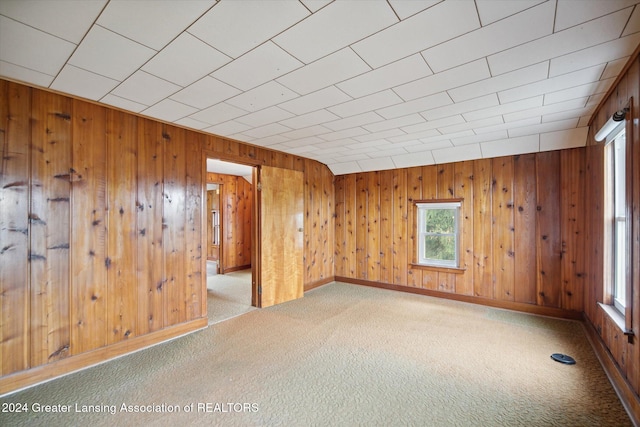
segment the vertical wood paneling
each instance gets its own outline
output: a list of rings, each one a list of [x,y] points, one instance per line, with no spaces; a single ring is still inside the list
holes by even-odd
[[[422,188],[423,172],[421,166],[407,169],[407,219],[407,235],[408,235],[406,252],[409,262],[414,263],[416,262],[417,237],[416,232],[416,210],[415,201],[422,199]],[[423,287],[423,270],[409,266],[407,274],[407,286],[416,287]]]
[[[537,257],[538,285],[538,303],[545,306],[560,307],[561,295],[561,270],[560,266],[561,246],[560,221],[560,156],[558,151],[539,153],[536,157],[536,167],[538,180],[537,185],[537,212],[536,216],[537,236],[536,247],[538,251]]]
[[[0,80],[0,169],[0,352],[0,374],[4,375],[25,369],[29,366],[29,325],[28,321],[29,311],[28,259],[29,243],[29,143],[30,139],[29,122],[30,96],[27,88]]]
[[[164,280],[163,233],[163,200],[164,146],[162,142],[162,126],[150,120],[138,119],[137,192],[137,237],[136,241],[138,293],[138,317],[137,322],[138,336],[161,329],[164,324]]]
[[[107,114],[107,170],[108,198],[107,205],[108,209],[107,220],[108,227],[107,260],[107,335],[108,344],[112,344],[136,335],[137,308],[137,287],[130,281],[136,272],[136,247],[130,243],[135,241],[137,232],[136,220],[137,164],[137,121],[135,117],[119,112],[109,110]]]
[[[419,198],[425,200],[435,199],[438,198],[438,175],[440,170],[445,170],[440,166],[431,165],[422,167],[422,193]],[[426,289],[437,290],[439,286],[438,285],[439,274],[437,271],[425,270],[421,270],[422,280],[422,287]],[[416,240],[413,251],[417,254],[417,247],[418,243]],[[418,219],[416,218],[413,223],[417,224]],[[415,213],[415,205],[413,209]],[[414,230],[416,227],[414,224]]]
[[[380,225],[380,239],[379,243],[380,263],[380,274],[379,281],[383,283],[393,283],[393,231],[392,227],[393,221],[393,201],[394,197],[393,186],[393,170],[380,171]]]
[[[493,263],[492,244],[492,214],[491,210],[492,204],[491,194],[492,182],[491,159],[483,159],[474,162],[474,241],[474,295],[479,297],[494,298],[494,289],[492,263]]]
[[[366,244],[366,257],[367,279],[374,281],[379,281],[380,277],[380,225],[379,221],[380,215],[380,176],[379,172],[372,172],[367,175],[367,208],[366,217],[367,221]]]
[[[336,176],[335,183],[335,245],[334,253],[335,275],[345,277],[348,275],[347,271],[345,267],[347,259],[346,252],[346,241],[345,213],[346,209],[345,202],[345,175]]]
[[[98,106],[74,100],[72,120],[73,130],[73,155],[72,214],[73,221],[71,247],[72,280],[71,285],[71,353],[75,354],[105,346],[107,342],[107,248],[106,161],[107,157],[105,135],[106,110]]]
[[[356,174],[356,222],[355,226],[356,242],[356,277],[362,279],[367,279],[366,251],[367,237],[367,218],[368,182],[365,174]]]
[[[162,134],[165,152],[164,159],[164,182],[163,223],[164,275],[164,286],[166,294],[164,300],[165,326],[186,321],[185,262],[184,255],[186,212],[185,208],[186,200],[186,147],[184,143],[184,130],[164,125]]]
[[[516,279],[518,286],[514,288],[515,302],[534,304],[537,300],[537,276],[536,253],[535,246],[531,243],[536,241],[536,222],[535,218],[536,206],[536,163],[534,154],[514,156],[514,223],[515,233],[514,238]]]
[[[513,198],[514,176],[514,163],[512,157],[500,157],[492,160],[493,182],[492,202],[493,224],[493,265],[496,288],[495,297],[500,300],[515,301],[515,253],[514,234],[515,228],[514,221]]]
[[[345,268],[345,275],[348,277],[358,277],[357,272],[357,229],[356,184],[356,174],[351,174],[344,177],[345,199],[345,236],[346,240],[344,256],[346,257]]]
[[[186,320],[193,320],[202,317],[206,310],[206,293],[202,290],[204,262],[206,250],[202,245],[202,235],[206,233],[201,229],[203,221],[202,217],[204,192],[203,184],[205,180],[202,170],[202,153],[201,149],[203,137],[191,138],[185,134],[186,154],[186,219],[185,242],[192,242],[185,249],[186,284],[185,288],[186,296]]]
[[[455,168],[454,164],[445,164],[437,166],[437,184],[436,197],[439,199],[450,199],[454,197],[455,178]],[[444,272],[437,272],[437,290],[445,292],[455,292],[456,286],[456,274]],[[426,274],[423,271],[423,281]]]
[[[31,320],[31,365],[36,366],[48,363],[68,356],[70,347],[69,306],[70,279],[69,275],[70,257],[70,197],[71,143],[72,139],[71,124],[72,104],[70,100],[38,91],[33,94],[32,125],[32,154],[31,171],[32,181],[30,218],[31,218]]]
[[[584,232],[583,215],[585,209],[583,191],[585,187],[584,172],[584,150],[566,150],[561,153],[561,217],[563,221],[561,225],[561,243],[562,253],[561,262],[562,294],[561,307],[567,309],[579,311],[583,310],[582,290],[584,286],[584,247],[583,236]]]
[[[405,285],[407,281],[408,264],[410,261],[407,250],[408,246],[408,212],[411,206],[407,199],[407,169],[395,170],[393,172],[393,223],[392,227],[393,251],[393,284],[400,285]]]
[[[455,193],[455,198],[463,198],[462,209],[462,219],[461,223],[462,229],[461,242],[460,267],[465,269],[465,273],[456,278],[456,293],[464,295],[473,295],[473,234],[473,183],[474,177],[473,162],[469,161],[456,163],[454,167]]]
[[[237,196],[238,186],[238,179],[235,177],[231,179],[225,179],[222,196],[223,212],[222,216],[223,226],[223,259],[223,267],[225,271],[230,268],[240,265],[237,258],[237,243],[238,239],[236,223],[238,216]]]

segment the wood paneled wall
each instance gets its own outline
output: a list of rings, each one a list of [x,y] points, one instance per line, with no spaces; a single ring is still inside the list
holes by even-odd
[[[585,222],[587,229],[586,258],[585,315],[597,332],[601,341],[615,361],[617,370],[638,399],[640,394],[640,219],[640,58],[637,54],[634,58],[596,114],[590,128],[587,151],[587,186],[588,190],[585,194]],[[598,303],[604,302],[604,288],[611,280],[605,271],[604,258],[606,253],[607,237],[605,230],[605,204],[606,190],[604,186],[605,160],[604,144],[595,142],[594,135],[614,112],[625,107],[633,97],[632,107],[628,117],[631,122],[631,132],[627,129],[627,186],[630,187],[628,204],[630,208],[632,236],[631,241],[631,282],[632,294],[630,300],[632,316],[631,322],[635,336],[630,340],[603,310]],[[636,401],[636,419],[640,419],[640,407]]]
[[[583,310],[584,266],[584,244],[583,199],[585,188],[585,148],[576,149],[377,172],[351,174],[336,177],[336,238],[335,261],[337,279],[405,288],[423,289],[434,294],[466,296],[465,300],[521,309],[527,306],[545,308],[537,312],[569,311],[577,314]],[[414,200],[448,198],[462,198],[462,232],[461,271],[427,269],[413,266],[416,245]]]
[[[306,192],[314,192],[307,208],[313,210],[304,221],[308,244],[304,260],[322,260],[307,268],[306,286],[333,276],[333,177],[327,167],[306,159],[176,127],[90,103],[11,82],[0,80],[0,252],[0,393],[51,377],[172,336],[161,331],[173,328],[181,334],[206,325],[206,288],[203,276],[205,234],[203,217],[205,196],[204,153],[215,153],[217,158],[256,165],[265,165],[304,171]]]
[[[220,197],[222,210],[222,233],[220,237],[222,244],[222,261],[223,273],[234,271],[251,266],[251,230],[253,206],[253,193],[252,184],[242,177],[208,172],[206,178],[208,183],[217,183],[222,184]]]

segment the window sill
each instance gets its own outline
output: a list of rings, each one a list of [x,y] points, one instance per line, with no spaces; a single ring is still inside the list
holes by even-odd
[[[441,272],[453,274],[463,274],[466,270],[465,268],[447,267],[432,266],[412,263],[411,262],[410,266],[417,269],[433,271]]]
[[[606,314],[626,336],[633,336],[634,334],[633,330],[626,329],[624,316],[616,309],[613,306],[601,303],[598,303],[601,308]]]

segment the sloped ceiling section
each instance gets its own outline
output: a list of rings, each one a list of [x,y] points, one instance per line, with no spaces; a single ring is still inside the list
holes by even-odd
[[[640,0],[387,0],[332,1],[316,0],[219,0],[169,1],[129,0],[0,0],[0,76],[81,97],[194,129],[318,160],[328,165],[335,174],[379,170],[558,149],[585,145],[589,117],[640,41]]]

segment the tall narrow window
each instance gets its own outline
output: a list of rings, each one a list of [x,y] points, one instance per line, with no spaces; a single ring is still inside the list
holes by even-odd
[[[417,226],[418,246],[417,263],[422,265],[455,268],[459,266],[459,221],[461,201],[451,202],[417,202]]]
[[[613,271],[613,301],[615,308],[624,315],[626,306],[626,284],[627,256],[628,252],[626,247],[627,239],[626,196],[626,169],[625,164],[626,142],[625,131],[623,128],[614,138],[610,146],[610,181],[613,185],[613,193],[611,210],[612,214],[611,235],[612,239]]]

